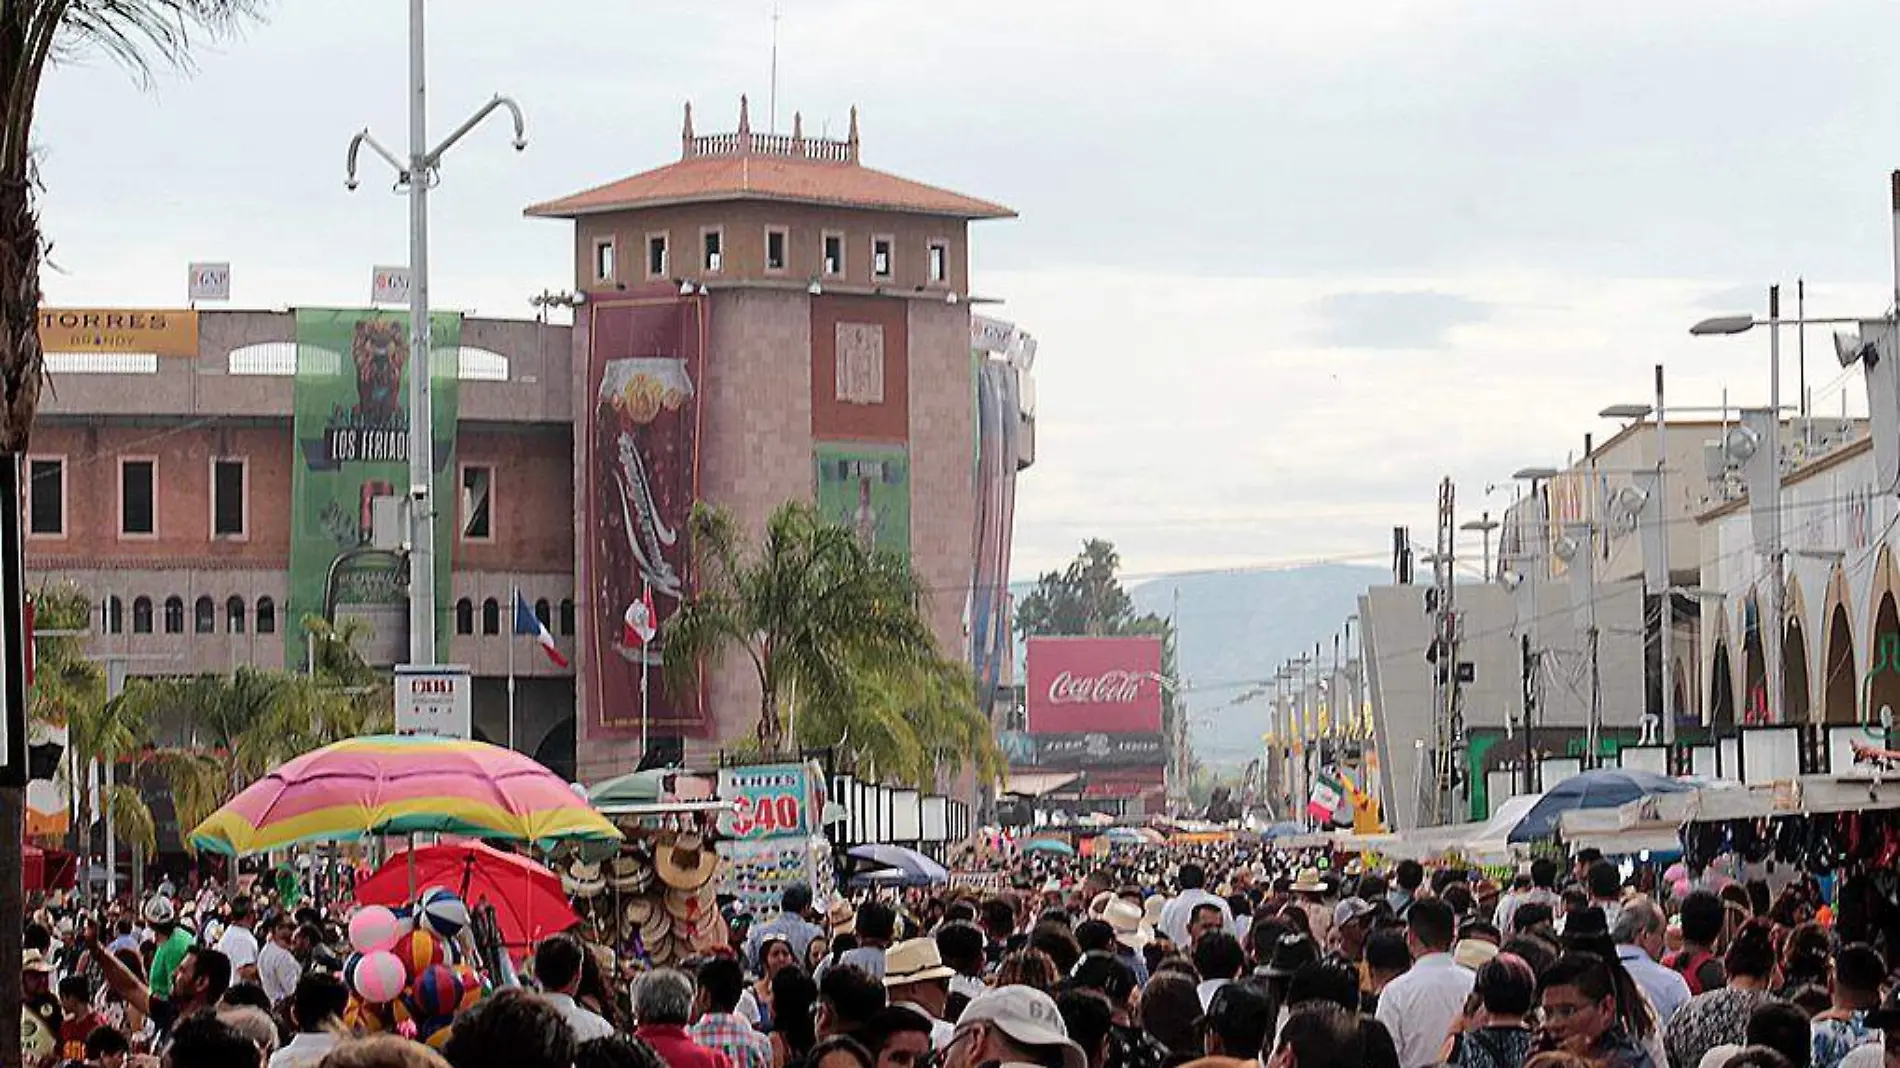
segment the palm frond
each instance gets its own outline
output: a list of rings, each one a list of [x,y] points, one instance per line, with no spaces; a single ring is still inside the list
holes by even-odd
[[[115,838],[137,850],[141,856],[149,859],[156,851],[156,819],[137,787],[129,784],[115,784],[107,793],[106,801],[110,815],[111,832]]]

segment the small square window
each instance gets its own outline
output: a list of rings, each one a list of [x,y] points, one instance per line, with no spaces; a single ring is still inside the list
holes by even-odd
[[[156,534],[155,517],[155,487],[156,461],[151,459],[122,459],[120,463],[120,534],[126,536],[150,536]]]
[[[844,240],[842,234],[828,233],[823,236],[823,273],[828,276],[838,276],[844,273]]]
[[[880,278],[890,278],[893,273],[892,250],[892,239],[888,237],[877,237],[872,240],[872,260],[873,276]]]
[[[948,248],[945,242],[930,242],[928,248],[929,268],[929,281],[934,284],[942,284],[947,282]]]
[[[666,235],[662,234],[648,235],[647,244],[647,273],[650,278],[661,278],[667,276],[669,267],[668,242]]]
[[[613,239],[597,239],[594,244],[594,279],[599,282],[613,282],[616,276],[615,247]]]
[[[788,234],[784,228],[768,228],[766,232],[766,244],[765,267],[768,272],[783,272],[787,267],[787,256]]]
[[[723,232],[715,229],[706,231],[702,233],[703,251],[703,270],[709,273],[716,273],[720,271],[723,259]]]
[[[245,533],[245,461],[220,459],[213,461],[213,537],[242,537]]]
[[[491,500],[493,467],[480,465],[467,465],[462,468],[461,514],[462,536],[464,540],[483,541],[492,539],[492,515]]]
[[[31,458],[27,466],[29,483],[28,500],[28,533],[35,536],[60,537],[65,534],[65,466],[62,458]]]

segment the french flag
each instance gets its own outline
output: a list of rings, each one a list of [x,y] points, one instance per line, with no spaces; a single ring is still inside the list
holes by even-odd
[[[562,669],[568,667],[569,661],[559,650],[550,631],[538,618],[520,590],[515,589],[514,633],[519,636],[531,636],[554,664]]]

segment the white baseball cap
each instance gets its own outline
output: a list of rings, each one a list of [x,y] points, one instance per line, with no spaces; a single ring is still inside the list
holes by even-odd
[[[1063,1068],[1088,1068],[1087,1056],[1080,1047],[1068,1037],[1065,1024],[1052,998],[1044,992],[1025,985],[1010,985],[986,991],[969,1001],[957,1022],[955,1033],[960,1035],[975,1023],[985,1023],[995,1027],[1019,1045],[1032,1048],[1058,1047],[1062,1052]]]
[[[176,910],[171,900],[163,895],[156,895],[144,904],[143,917],[148,924],[158,925],[173,923],[176,919]]]

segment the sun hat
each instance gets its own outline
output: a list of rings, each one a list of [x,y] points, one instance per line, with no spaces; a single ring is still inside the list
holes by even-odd
[[[156,895],[145,903],[142,912],[145,922],[154,925],[174,923],[177,916],[176,908],[170,898],[160,895]]]
[[[21,968],[23,972],[35,972],[45,974],[50,974],[55,970],[51,962],[47,959],[42,951],[35,949],[25,951],[21,960]]]
[[[1376,906],[1362,898],[1350,897],[1340,901],[1334,910],[1334,926],[1342,926],[1372,915],[1377,911]]]
[[[1152,930],[1145,919],[1143,910],[1132,902],[1119,898],[1108,903],[1102,917],[1111,927],[1118,942],[1130,949],[1139,952],[1153,940]]]
[[[884,985],[890,987],[950,978],[957,973],[943,964],[938,946],[933,938],[916,938],[897,943],[886,950]]]
[[[1058,1048],[1062,1055],[1062,1068],[1088,1068],[1088,1058],[1079,1046],[1068,1037],[1066,1027],[1053,999],[1046,993],[1026,985],[1010,985],[987,991],[972,999],[965,1007],[957,1022],[954,1033],[960,1035],[978,1023],[988,1024],[1001,1031],[1018,1045],[1034,1049]]]
[[[1331,889],[1331,882],[1323,878],[1317,869],[1308,867],[1302,870],[1289,888],[1296,893],[1307,893],[1324,894]]]

